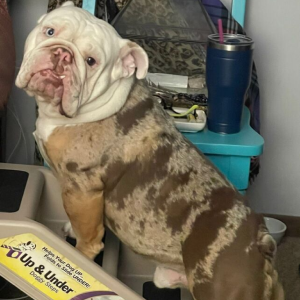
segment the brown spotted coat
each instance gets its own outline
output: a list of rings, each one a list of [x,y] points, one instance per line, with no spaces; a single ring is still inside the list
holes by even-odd
[[[205,158],[203,154],[177,131],[172,120],[156,102],[142,83],[136,83],[133,88],[124,107],[112,117],[96,122],[73,126],[56,128],[44,146],[52,166],[61,182],[64,204],[78,239],[77,247],[89,257],[93,257],[103,246],[99,241],[104,233],[103,222],[127,245],[135,252],[147,257],[164,266],[186,273],[190,290],[196,300],[284,300],[282,290],[272,263],[276,245],[266,231],[262,219],[244,205],[242,197],[215,167]]]

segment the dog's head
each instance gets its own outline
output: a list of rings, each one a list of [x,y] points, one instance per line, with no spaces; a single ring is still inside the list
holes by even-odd
[[[51,112],[51,116],[58,118],[73,118],[82,112],[91,111],[103,107],[108,111],[112,111],[116,112],[124,103],[115,97],[112,97],[117,87],[120,87],[120,82],[131,82],[134,75],[139,79],[146,77],[148,66],[148,59],[144,50],[136,44],[119,36],[113,27],[80,8],[75,7],[72,2],[68,1],[59,8],[41,17],[37,25],[29,35],[26,41],[24,57],[16,82],[17,86],[24,89],[31,96],[35,96],[39,106],[43,106],[43,112]],[[108,117],[108,112],[103,117]],[[91,105],[94,101],[98,103]],[[111,108],[107,110],[107,106]]]
[[[25,251],[31,251],[35,249],[36,247],[35,243],[34,243],[30,241],[29,242],[20,244],[18,247],[22,250]]]

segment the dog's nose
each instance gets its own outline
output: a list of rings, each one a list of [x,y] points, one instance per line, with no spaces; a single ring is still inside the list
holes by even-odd
[[[63,63],[72,63],[72,55],[67,49],[60,47],[53,49],[53,51],[54,57],[56,61],[56,63],[60,64]]]

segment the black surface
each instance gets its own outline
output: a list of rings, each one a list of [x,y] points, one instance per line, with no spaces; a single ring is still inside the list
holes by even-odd
[[[0,169],[0,212],[4,212],[9,213],[15,212],[19,210],[22,199],[25,189],[29,174],[23,171],[9,170],[4,170]]]
[[[7,300],[9,299],[14,300],[16,299],[21,300],[32,300],[32,298],[31,298],[21,291],[16,287],[12,284],[6,281],[4,278],[0,277],[0,300],[4,299]]]
[[[153,282],[145,282],[143,286],[143,297],[147,300],[181,300],[181,296],[180,289],[160,289],[155,286]]]

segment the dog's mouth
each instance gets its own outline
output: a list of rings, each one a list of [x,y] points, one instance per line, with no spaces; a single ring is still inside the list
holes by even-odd
[[[42,71],[40,73],[42,72],[50,74],[49,75],[49,76],[58,81],[61,81],[67,76],[65,75],[62,73],[63,74],[58,74],[58,73],[52,70],[48,70],[50,69]]]
[[[53,106],[57,107],[59,113],[65,117],[72,117],[66,113],[63,106],[67,101],[67,97],[66,92],[70,87],[70,73],[68,74],[64,72],[59,74],[56,70],[46,69],[33,74],[28,85],[29,88],[36,93],[44,98],[45,100],[50,102]]]
[[[28,60],[27,65],[25,65],[30,71],[20,73],[23,77],[19,78],[18,86],[25,89],[32,95],[38,96],[37,101],[51,104],[60,115],[67,117],[72,117],[76,116],[79,105],[79,101],[81,92],[81,85],[80,74],[75,57],[74,52],[67,47],[59,45],[48,47],[44,47],[36,50]]]

